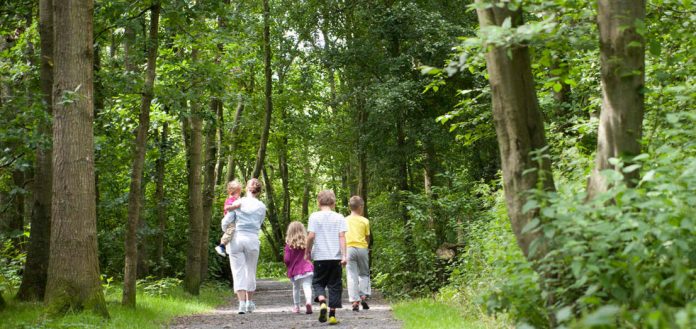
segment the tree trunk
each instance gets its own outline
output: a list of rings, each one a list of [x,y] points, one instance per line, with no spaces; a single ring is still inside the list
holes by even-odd
[[[224,128],[224,107],[222,103],[217,107],[216,118],[217,122],[216,127],[216,136],[217,140],[216,144],[217,152],[215,167],[216,175],[216,185],[220,185],[223,183],[222,180],[224,167],[222,163],[223,159],[223,152]]]
[[[39,7],[39,29],[41,50],[40,63],[40,84],[42,95],[43,105],[46,110],[45,117],[38,119],[38,133],[49,140],[36,146],[33,200],[31,219],[30,240],[21,284],[17,295],[18,299],[24,301],[36,301],[43,300],[45,292],[48,264],[47,260],[50,253],[51,212],[52,194],[52,135],[51,118],[53,111],[52,89],[53,85],[53,23],[52,0],[40,0]]]
[[[241,119],[241,116],[245,106],[242,94],[240,93],[238,96],[238,103],[236,108],[234,120],[230,132],[230,146],[229,150],[227,170],[226,179],[227,182],[232,181],[235,177],[235,166],[237,139],[236,133]]]
[[[189,220],[189,236],[184,284],[184,290],[193,295],[198,295],[201,282],[201,254],[203,222],[201,170],[202,162],[202,152],[201,152],[203,140],[202,127],[202,119],[195,104],[192,109],[192,115],[190,119],[186,119],[184,131],[187,136],[188,176],[188,198]]]
[[[128,223],[125,241],[125,259],[124,282],[122,300],[123,306],[135,307],[136,301],[136,286],[138,257],[137,238],[137,229],[140,219],[142,197],[141,192],[148,132],[150,117],[150,108],[153,97],[154,83],[156,71],[156,62],[158,47],[158,30],[160,6],[158,2],[151,7],[151,16],[148,47],[146,76],[142,94],[138,128],[135,141],[128,206]]]
[[[270,11],[269,0],[263,0],[263,6],[264,10],[263,14],[264,28],[263,36],[264,52],[264,66],[265,88],[265,111],[264,126],[260,141],[256,162],[252,176],[254,178],[258,178],[263,168],[269,136],[270,130],[272,111],[272,87],[271,56],[270,33]]]
[[[604,170],[615,168],[609,163],[609,158],[626,158],[625,164],[630,163],[631,158],[640,154],[641,148],[642,124],[644,113],[645,49],[645,41],[636,25],[638,21],[643,22],[645,18],[645,1],[613,0],[598,0],[598,24],[600,36],[601,79],[602,89],[602,105],[599,122],[597,152],[595,159],[595,165],[588,184],[588,199],[592,198],[598,194],[607,190],[609,184],[600,173]],[[629,186],[635,185],[639,176],[639,170],[623,174]]]
[[[149,257],[147,248],[148,240],[148,235],[145,234],[148,230],[147,216],[146,211],[146,191],[148,183],[147,178],[147,174],[143,172],[140,196],[141,210],[139,214],[138,223],[136,234],[137,240],[137,273],[136,278],[141,279],[147,277],[149,273],[149,263],[148,261]]]
[[[273,248],[273,255],[276,259],[276,261],[282,261],[283,259],[281,249],[284,244],[284,233],[280,224],[279,221],[277,208],[275,204],[274,193],[271,179],[269,179],[266,169],[263,167],[262,173],[266,188],[268,212],[268,218],[272,228],[272,235],[268,236]]]
[[[364,202],[363,217],[368,217],[368,182],[367,161],[366,138],[368,113],[363,99],[359,98],[357,101],[358,113],[358,131],[359,133],[357,142],[358,156],[358,174],[359,178],[358,187],[358,193]]]
[[[156,182],[155,193],[155,198],[157,213],[158,232],[157,230],[155,245],[156,249],[155,255],[160,277],[164,275],[164,241],[167,217],[167,207],[165,199],[164,181],[166,165],[168,136],[168,123],[164,121],[162,129],[161,137],[158,142],[159,151],[159,155],[155,165],[156,174],[155,175]]]
[[[553,179],[551,174],[550,161],[545,159],[540,162],[533,159],[529,152],[546,148],[543,122],[535,92],[528,47],[522,45],[511,47],[491,46],[485,55],[492,93],[493,113],[502,164],[504,188],[508,213],[516,239],[525,256],[531,259],[530,246],[538,235],[533,233],[522,233],[522,228],[536,216],[536,210],[524,213],[522,209],[527,200],[525,192],[542,184],[543,188],[550,190],[554,189]],[[514,26],[521,24],[521,11],[509,11],[506,6],[500,7],[494,6],[490,8],[478,8],[477,13],[481,28],[501,25],[508,17]],[[543,253],[536,253],[534,259]],[[496,4],[504,4],[501,0]],[[533,172],[525,172],[532,168]],[[484,0],[477,0],[481,4]]]
[[[208,252],[210,249],[208,245],[208,240],[212,222],[213,212],[212,208],[214,199],[216,178],[216,172],[215,168],[218,148],[217,150],[216,135],[217,125],[214,119],[208,121],[206,125],[205,142],[204,177],[203,203],[202,206],[203,220],[201,244],[201,280],[205,280],[208,270]],[[211,110],[216,114],[222,107],[222,103],[220,99],[216,98],[211,101]]]
[[[308,218],[309,212],[309,203],[311,188],[311,171],[310,166],[308,158],[305,162],[303,176],[304,174],[304,186],[302,199],[301,220]]]
[[[88,309],[104,317],[108,316],[101,284],[98,258],[94,174],[93,107],[93,2],[89,0],[54,0],[54,61],[53,105],[54,111],[53,132],[54,150],[53,155],[52,216],[50,253],[45,300],[49,313],[61,313]]]

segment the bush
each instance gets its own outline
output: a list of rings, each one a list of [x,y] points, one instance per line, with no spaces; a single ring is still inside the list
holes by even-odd
[[[611,188],[590,202],[585,202],[586,196],[580,184],[559,184],[561,189],[556,193],[533,192],[528,208],[541,204],[540,226],[530,225],[525,230],[541,230],[551,250],[540,262],[540,269],[555,300],[551,308],[560,323],[573,327],[587,327],[601,325],[625,327],[672,328],[692,328],[696,323],[696,255],[693,251],[696,244],[696,142],[696,113],[668,114],[671,127],[665,130],[664,143],[658,147],[652,156],[645,154],[632,159],[631,165],[625,165],[619,158],[611,161],[620,169],[603,172],[611,183]],[[636,187],[628,187],[621,174],[637,170],[642,167],[644,171],[643,177]]]

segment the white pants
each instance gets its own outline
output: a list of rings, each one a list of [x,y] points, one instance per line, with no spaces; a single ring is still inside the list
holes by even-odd
[[[313,276],[310,276],[299,279],[291,279],[293,287],[293,301],[294,305],[299,307],[301,305],[300,296],[300,290],[303,290],[305,298],[305,304],[312,304],[312,282]]]
[[[231,269],[233,277],[235,293],[241,290],[253,292],[256,288],[256,275],[260,246],[259,235],[243,232],[236,231],[234,237],[227,246],[227,252],[229,256]]]
[[[360,296],[369,296],[371,293],[370,274],[369,267],[369,252],[367,248],[359,248],[349,247],[347,251],[348,255],[346,270],[347,270],[347,280],[349,299],[350,302],[361,301]]]

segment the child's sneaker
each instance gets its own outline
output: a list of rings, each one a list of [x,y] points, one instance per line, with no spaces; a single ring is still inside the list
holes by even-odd
[[[352,311],[357,312],[359,312],[359,308],[360,304],[358,302],[354,302],[352,305]]]
[[[299,306],[295,305],[292,308],[292,313],[294,313],[298,314],[300,311]]]
[[[245,314],[247,310],[247,303],[245,302],[241,302],[239,303],[238,314]]]
[[[306,304],[306,314],[311,314],[313,313],[312,306],[311,304]]]
[[[225,251],[225,248],[221,245],[219,245],[215,247],[215,252],[216,250],[217,254],[223,257],[227,257],[227,255]]]
[[[327,307],[326,303],[320,303],[320,309],[319,322],[326,322],[327,320],[328,307]]]
[[[336,318],[335,316],[331,316],[330,318],[329,316],[328,323],[330,325],[335,325],[339,323],[339,322]]]
[[[369,310],[369,306],[364,299],[363,301],[362,299],[361,303],[363,310]]]

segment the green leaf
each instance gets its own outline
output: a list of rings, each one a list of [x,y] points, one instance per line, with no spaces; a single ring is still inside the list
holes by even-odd
[[[605,325],[614,325],[616,316],[620,309],[617,305],[606,305],[601,307],[595,311],[584,318],[582,322],[584,326],[589,327]]]
[[[538,218],[534,218],[524,226],[521,232],[523,234],[525,234],[537,228],[540,222]]]
[[[626,173],[630,173],[635,171],[642,167],[641,166],[640,164],[632,164],[634,165],[630,165],[622,169],[623,172]]]
[[[561,84],[559,83],[555,83],[553,86],[554,93],[555,92],[560,92],[562,89],[563,88]]]
[[[558,311],[556,314],[557,321],[561,323],[566,321],[571,318],[572,314],[572,309],[570,306],[566,306]]]

